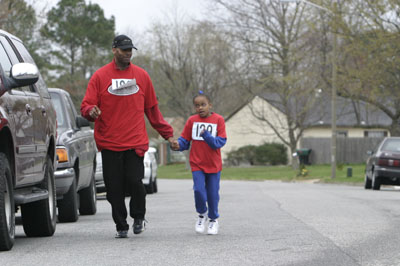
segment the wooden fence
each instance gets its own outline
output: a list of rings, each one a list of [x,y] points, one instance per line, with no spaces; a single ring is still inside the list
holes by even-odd
[[[383,138],[337,138],[336,148],[337,162],[338,164],[343,163],[343,164],[352,163],[365,163],[368,156],[367,151],[371,150],[375,150]],[[312,149],[309,158],[309,162],[312,164],[331,164],[331,138],[302,138],[300,141],[300,147],[306,149]]]

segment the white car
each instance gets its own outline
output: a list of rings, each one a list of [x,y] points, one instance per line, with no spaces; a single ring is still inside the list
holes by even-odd
[[[144,177],[142,181],[145,186],[147,194],[150,194],[158,192],[157,181],[157,169],[158,167],[156,155],[157,151],[154,147],[149,147],[148,151],[144,154]],[[106,192],[103,178],[102,167],[102,163],[101,152],[97,152],[97,156],[96,161],[97,162],[96,169],[95,178],[96,182],[97,192]]]

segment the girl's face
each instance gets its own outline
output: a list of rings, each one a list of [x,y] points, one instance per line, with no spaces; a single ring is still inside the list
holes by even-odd
[[[200,117],[205,118],[209,116],[210,116],[210,110],[212,106],[205,96],[200,96],[202,95],[198,96],[194,99],[194,105],[197,115],[198,113]]]

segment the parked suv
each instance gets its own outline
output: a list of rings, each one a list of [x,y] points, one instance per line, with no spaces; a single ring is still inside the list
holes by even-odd
[[[56,150],[58,157],[58,165],[55,173],[55,177],[57,196],[58,218],[59,222],[74,222],[78,220],[78,208],[81,215],[92,215],[96,213],[97,207],[95,178],[96,160],[96,148],[93,131],[89,126],[89,121],[77,114],[69,93],[61,89],[50,88],[49,90],[53,104],[56,110],[58,127],[57,129],[58,135],[56,143]]]
[[[56,116],[48,90],[32,58],[20,39],[0,29],[0,250],[10,250],[14,244],[15,230],[15,213],[20,208],[24,232],[28,236],[50,236],[54,234],[56,227],[56,196],[54,174],[55,158],[56,122]]]

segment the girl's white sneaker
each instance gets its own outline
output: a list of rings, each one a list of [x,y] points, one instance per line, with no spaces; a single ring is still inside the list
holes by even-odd
[[[203,233],[205,230],[205,225],[207,221],[207,219],[206,215],[202,214],[201,213],[198,217],[198,219],[195,226],[195,229],[197,233]]]
[[[210,220],[209,222],[208,229],[207,233],[211,235],[215,235],[218,234],[219,224],[218,225],[218,220]]]

